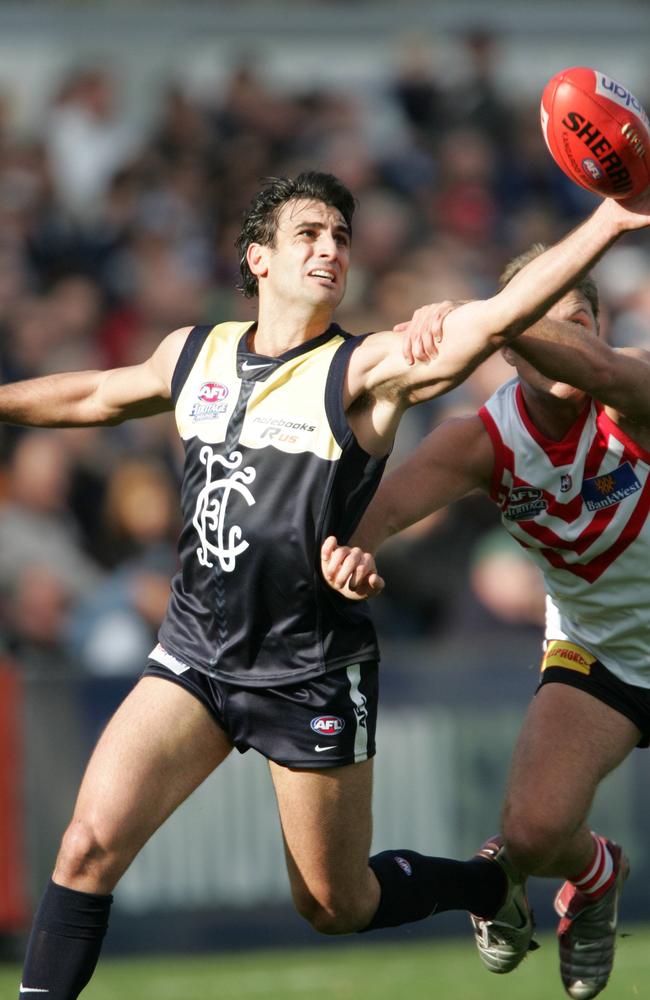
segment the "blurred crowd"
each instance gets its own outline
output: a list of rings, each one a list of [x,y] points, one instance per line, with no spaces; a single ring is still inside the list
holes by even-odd
[[[405,46],[398,68],[379,90],[358,94],[334,80],[331,89],[308,87],[287,92],[243,59],[207,99],[170,80],[146,129],[134,126],[119,80],[106,68],[75,68],[56,83],[35,134],[16,135],[9,97],[0,103],[0,373],[4,382],[65,370],[112,367],[144,360],[167,332],[179,326],[250,318],[255,308],[236,291],[239,275],[234,245],[243,211],[265,175],[293,175],[306,167],[333,171],[349,185],[358,199],[349,290],[338,321],[353,332],[389,328],[425,302],[492,295],[504,263],[534,241],[554,242],[592,208],[592,197],[565,179],[544,149],[535,104],[498,86],[498,47],[488,33],[474,32],[464,38],[465,71],[451,91],[438,76],[431,52],[414,41]],[[166,604],[169,578],[175,569],[181,451],[170,415],[108,429],[38,430],[4,427],[0,433],[0,623],[5,649],[28,669],[73,670],[104,674],[140,671]],[[488,628],[499,620],[537,628],[543,604],[539,581],[497,527],[497,513],[486,500],[472,497],[421,524],[387,547],[380,563],[390,585],[376,606],[379,629],[390,635],[433,637],[457,628]],[[650,340],[650,254],[641,237],[616,248],[599,267],[606,333],[615,342],[641,344]],[[453,395],[408,414],[393,461],[398,461],[444,414],[474,410],[511,371],[497,356]]]

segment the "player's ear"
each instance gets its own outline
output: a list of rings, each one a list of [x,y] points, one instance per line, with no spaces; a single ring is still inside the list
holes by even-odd
[[[511,347],[507,346],[501,349],[501,353],[506,363],[515,368],[517,364],[517,356],[515,351]]]
[[[251,243],[247,248],[246,257],[249,268],[253,275],[258,278],[264,276],[267,272],[267,254],[268,248],[258,243]]]

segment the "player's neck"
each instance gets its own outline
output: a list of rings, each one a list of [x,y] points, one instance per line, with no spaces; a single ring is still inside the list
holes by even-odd
[[[522,383],[524,402],[530,419],[540,433],[545,437],[554,441],[561,441],[578,419],[588,404],[588,398],[584,396],[565,399],[549,396],[545,394],[536,392]]]
[[[279,309],[271,305],[264,305],[261,301],[257,323],[251,330],[248,340],[248,349],[256,353],[275,357],[316,337],[328,329],[332,321],[332,309],[306,309],[298,307],[294,309]]]

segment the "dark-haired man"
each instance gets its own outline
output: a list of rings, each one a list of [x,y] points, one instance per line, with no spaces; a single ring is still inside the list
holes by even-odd
[[[650,352],[638,349],[612,350],[598,338],[598,292],[588,274],[550,309],[547,316],[503,351],[519,376],[498,389],[476,416],[442,422],[400,468],[381,485],[353,540],[372,553],[383,539],[475,489],[483,489],[501,507],[503,524],[542,569],[548,597],[545,648],[538,691],[529,709],[514,754],[502,817],[502,836],[485,844],[480,855],[497,861],[509,876],[509,893],[492,917],[472,916],[477,946],[484,964],[494,973],[510,972],[530,948],[534,926],[526,903],[525,878],[532,874],[566,879],[556,898],[561,975],[568,994],[577,1000],[594,997],[605,987],[613,964],[618,900],[630,866],[620,846],[588,829],[588,815],[598,784],[638,746],[647,747],[650,740],[650,626],[647,615],[650,550]],[[325,573],[340,587],[354,571],[357,594],[382,589],[367,553],[334,547],[331,538],[325,548]],[[408,331],[407,356],[425,358],[440,335],[437,310],[431,323],[425,307]],[[505,283],[545,249],[538,245],[511,263],[504,274]]]
[[[74,1000],[92,975],[106,929],[113,888],[140,848],[165,819],[233,750],[253,747],[269,759],[285,842],[289,877],[297,909],[321,932],[335,934],[405,923],[453,905],[490,916],[486,895],[505,883],[501,869],[482,860],[464,863],[424,858],[409,851],[387,852],[368,861],[371,836],[371,780],[377,697],[377,646],[366,610],[329,591],[319,577],[319,548],[327,534],[349,536],[375,491],[401,415],[407,407],[453,388],[485,358],[536,320],[622,232],[650,224],[650,197],[632,212],[609,200],[564,241],[541,256],[496,297],[459,308],[450,315],[438,358],[408,366],[391,331],[355,339],[333,323],[333,314],[344,293],[349,263],[353,198],[333,176],[309,172],[295,179],[274,179],[255,197],[238,240],[245,293],[259,295],[258,321],[177,330],[141,365],[110,371],[56,375],[0,389],[0,419],[26,425],[65,426],[112,424],[173,409],[187,454],[182,493],[184,524],[179,543],[181,567],[173,582],[168,610],[145,673],[108,725],[90,761],[70,823],[32,929],[20,992],[46,991],[51,1000]],[[477,865],[486,870],[483,879],[470,878]]]

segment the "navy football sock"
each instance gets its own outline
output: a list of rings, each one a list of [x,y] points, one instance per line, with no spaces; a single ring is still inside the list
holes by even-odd
[[[112,896],[86,893],[67,888],[50,881],[40,902],[31,931],[23,973],[20,997],[24,1000],[24,994],[41,992],[50,1000],[75,1000],[91,978],[98,960],[102,944],[107,928]]]
[[[499,865],[487,859],[479,858],[463,862],[442,858],[428,857],[409,850],[390,850],[371,857],[369,863],[379,882],[381,890],[380,904],[371,922],[364,930],[372,930],[399,925],[419,920],[436,913],[454,909],[467,910],[479,916],[492,917],[502,904],[507,888],[506,876]]]

